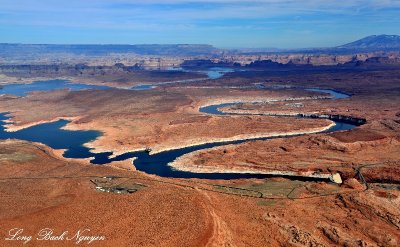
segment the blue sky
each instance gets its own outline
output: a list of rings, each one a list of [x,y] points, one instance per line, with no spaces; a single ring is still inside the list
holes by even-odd
[[[246,47],[271,47],[284,48],[323,47],[339,45],[373,34],[400,34],[400,0],[351,0],[333,1],[311,0],[306,1],[288,0],[170,0],[145,0],[141,1],[121,0],[0,0],[0,42],[25,43],[55,43],[70,44],[95,43],[136,44],[205,43],[225,48]]]

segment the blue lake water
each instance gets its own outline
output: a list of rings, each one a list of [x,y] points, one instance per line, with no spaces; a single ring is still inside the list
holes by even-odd
[[[122,154],[110,159],[112,152],[92,153],[90,149],[83,146],[83,144],[94,140],[102,134],[97,131],[77,131],[61,130],[69,121],[61,120],[51,123],[41,124],[18,131],[14,132],[4,132],[4,120],[8,119],[4,114],[0,114],[0,139],[13,138],[43,143],[55,149],[67,149],[64,156],[68,158],[92,158],[91,163],[96,164],[104,164],[116,161],[120,161],[136,157],[135,164],[136,169],[147,173],[164,177],[185,178],[222,179],[253,178],[257,178],[270,177],[270,175],[256,174],[226,173],[199,173],[187,172],[175,170],[168,165],[177,158],[183,155],[194,151],[230,144],[237,144],[246,142],[252,140],[268,140],[274,138],[257,138],[245,140],[232,141],[206,144],[183,148],[167,151],[152,155],[145,151],[133,152],[129,152]],[[229,103],[202,107],[199,112],[218,115],[228,115],[229,113],[220,112],[217,108],[234,105],[238,103]],[[351,124],[335,121],[336,125],[325,131],[327,133],[342,130],[349,130],[357,126]]]
[[[350,96],[350,95],[336,90],[326,89],[322,89],[312,88],[310,89],[306,89],[304,90],[310,91],[324,93],[330,94],[330,95],[334,97],[331,99],[342,99],[349,98]]]
[[[89,89],[106,89],[111,87],[105,86],[101,86],[81,84],[74,84],[67,80],[48,80],[46,81],[37,81],[30,84],[12,84],[4,85],[0,90],[0,94],[7,94],[19,96],[26,96],[28,93],[36,91],[51,91],[55,90],[68,89],[72,91],[84,90]]]
[[[42,143],[54,149],[66,149],[64,156],[67,158],[92,158],[91,163],[96,164],[104,164],[116,161],[120,161],[136,157],[135,164],[136,169],[147,173],[165,177],[188,178],[224,179],[247,178],[256,178],[269,177],[269,175],[255,174],[213,173],[197,173],[178,171],[171,168],[168,164],[183,155],[195,151],[230,144],[237,144],[245,142],[250,140],[244,140],[205,144],[167,151],[152,155],[144,151],[136,152],[129,152],[122,154],[110,159],[112,152],[92,153],[90,149],[82,145],[90,142],[101,136],[101,132],[92,130],[88,131],[71,131],[61,129],[70,122],[66,120],[61,120],[50,123],[40,124],[15,132],[6,132],[4,128],[5,122],[8,118],[5,113],[0,114],[0,139],[5,139],[12,138]],[[96,86],[80,84],[72,84],[64,80],[50,80],[48,81],[40,81],[30,84],[20,84],[6,85],[0,90],[0,94],[11,94],[19,96],[23,96],[30,92],[37,91],[48,91],[67,88],[71,90],[100,89],[105,89],[110,87],[102,86]],[[228,115],[229,113],[220,112],[217,108],[233,105],[238,103],[230,103],[217,105],[207,106],[200,109],[202,113],[218,115]],[[324,132],[329,132],[352,129],[356,126],[354,125],[337,121],[335,126]],[[231,70],[216,68],[208,72],[209,78],[218,78]],[[311,89],[314,91],[329,93],[336,99],[346,98],[350,96],[331,90],[317,89]],[[141,87],[134,90],[147,90],[155,87],[151,85],[142,85]],[[254,138],[253,140],[267,140],[273,138]]]
[[[144,151],[134,152],[129,152],[122,154],[110,159],[112,152],[92,153],[90,149],[83,146],[83,144],[94,140],[102,134],[97,131],[77,131],[61,130],[69,121],[61,120],[51,123],[41,124],[18,131],[14,132],[4,132],[4,122],[7,118],[4,114],[0,114],[0,139],[14,138],[24,140],[43,143],[54,149],[68,149],[63,156],[67,158],[92,158],[91,164],[106,164],[115,161],[120,161],[136,157],[138,158],[134,161],[137,170],[163,177],[186,178],[221,179],[256,178],[270,177],[269,175],[257,174],[225,173],[196,173],[173,170],[168,164],[183,155],[195,151],[230,144],[238,144],[253,140],[268,140],[274,138],[255,138],[247,140],[243,140],[214,143],[200,145],[167,151],[152,155]],[[325,132],[331,132],[341,130],[348,130],[354,128],[355,125],[337,122],[335,126]],[[229,106],[229,104],[224,104],[201,108],[201,112],[214,114],[218,112],[216,109],[224,106]]]
[[[212,79],[216,79],[220,78],[227,73],[234,72],[234,70],[230,68],[214,67],[210,68],[206,71],[206,72],[209,78]]]
[[[209,78],[210,79],[217,79],[221,77],[225,74],[227,73],[234,72],[235,70],[231,68],[221,67],[211,67],[205,70],[190,70],[184,69],[180,67],[170,67],[172,68],[168,68],[168,70],[175,71],[194,72],[206,74]]]
[[[231,72],[235,71],[234,70],[230,68],[217,67],[213,67],[206,70],[195,70],[197,71],[191,70],[186,70],[182,68],[178,67],[173,67],[168,69],[168,70],[172,71],[176,71],[193,72],[202,73],[207,75],[209,79],[217,79],[221,77],[225,74]],[[150,90],[156,88],[157,88],[158,85],[176,83],[176,82],[183,83],[187,83],[199,81],[205,79],[185,79],[183,80],[174,81],[168,82],[163,82],[156,84],[148,84],[138,85],[131,88],[132,90],[141,91],[146,90]]]
[[[43,143],[54,149],[67,149],[64,156],[68,158],[87,158],[92,157],[88,148],[83,147],[83,144],[92,141],[101,136],[101,132],[92,130],[88,131],[72,131],[60,129],[70,122],[66,120],[60,120],[55,122],[40,124],[24,129],[14,132],[6,132],[4,126],[4,120],[9,119],[4,114],[0,114],[0,139],[6,139],[11,138]]]
[[[149,90],[157,87],[153,85],[138,85],[131,88],[133,90],[140,91]]]

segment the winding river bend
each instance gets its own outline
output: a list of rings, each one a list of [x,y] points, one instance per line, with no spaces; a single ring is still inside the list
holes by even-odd
[[[186,178],[223,179],[248,178],[260,178],[269,177],[272,175],[260,174],[230,173],[198,173],[175,170],[167,164],[172,162],[177,158],[181,156],[196,151],[231,144],[240,144],[248,141],[273,139],[278,137],[257,138],[224,142],[215,142],[166,151],[151,155],[145,151],[129,152],[116,156],[112,156],[112,152],[93,153],[90,148],[85,147],[84,144],[93,141],[101,135],[101,132],[93,130],[87,131],[73,131],[61,129],[70,122],[66,120],[60,120],[55,122],[40,124],[14,132],[9,132],[5,131],[5,126],[9,118],[7,113],[0,113],[0,139],[5,139],[12,138],[35,142],[40,142],[54,149],[65,149],[64,157],[69,158],[91,158],[91,164],[106,164],[115,161],[119,161],[136,158],[134,162],[136,169],[149,174],[154,174],[163,177]],[[110,88],[106,86],[96,86],[81,84],[73,84],[65,80],[50,80],[35,82],[31,84],[18,84],[6,85],[0,89],[0,94],[13,94],[17,96],[24,96],[33,91],[48,91],[66,88],[70,90],[103,89]],[[363,120],[351,119],[341,116],[306,116],[301,115],[290,117],[329,118],[336,124],[327,130],[322,131],[326,133],[343,130],[349,130],[364,123]],[[234,103],[222,104],[206,106],[199,109],[203,114],[224,115],[250,115],[248,114],[220,112],[219,108],[231,106],[242,102],[236,102]],[[334,90],[311,88],[306,90],[330,94],[333,100],[348,98],[350,96]],[[216,79],[233,70],[224,68],[211,68],[207,71],[202,71],[208,75],[209,79]],[[140,85],[130,90],[150,90],[158,86],[156,85]],[[284,136],[288,138],[299,135]]]
[[[70,158],[92,158],[91,163],[96,164],[106,164],[115,161],[121,161],[136,157],[134,163],[137,170],[150,174],[157,175],[163,177],[186,178],[223,179],[252,178],[260,178],[269,177],[272,175],[260,174],[232,173],[198,173],[175,170],[167,164],[172,162],[177,158],[183,155],[199,150],[221,146],[229,144],[240,144],[248,141],[261,140],[269,140],[277,137],[257,138],[242,140],[223,142],[216,142],[200,145],[166,151],[151,155],[145,151],[128,152],[111,158],[112,152],[92,153],[90,149],[82,145],[94,140],[102,134],[97,131],[71,131],[61,129],[70,122],[66,120],[61,120],[50,123],[40,124],[14,132],[6,132],[4,126],[8,118],[6,113],[0,115],[0,139],[12,138],[43,143],[54,149],[67,149],[63,157]],[[207,106],[200,108],[200,112],[207,114],[222,115],[249,115],[237,113],[234,114],[221,112],[218,108],[234,105],[241,102],[221,104]],[[352,123],[341,119],[331,119],[336,124],[327,130],[322,131],[326,133],[343,130],[349,130],[360,124],[356,122]],[[333,99],[345,98],[350,96],[334,91],[328,90],[324,90],[320,92],[330,93]],[[285,136],[287,138],[300,135]],[[312,89],[316,91],[319,89]]]

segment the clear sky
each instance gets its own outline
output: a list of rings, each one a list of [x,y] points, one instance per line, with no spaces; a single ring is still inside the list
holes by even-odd
[[[48,43],[77,44],[88,43],[139,44],[202,43],[224,48],[245,47],[273,47],[282,48],[323,47],[339,45],[373,34],[400,34],[400,0],[342,0],[338,1],[306,0],[302,1],[292,0],[146,0],[139,1],[126,0],[0,0],[0,42],[21,43]]]

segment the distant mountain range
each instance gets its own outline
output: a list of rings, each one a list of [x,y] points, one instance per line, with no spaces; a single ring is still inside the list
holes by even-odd
[[[134,53],[140,55],[173,56],[218,56],[222,54],[257,54],[300,53],[309,53],[316,54],[320,53],[333,54],[350,54],[360,52],[385,51],[400,51],[400,36],[396,35],[372,35],[356,41],[340,46],[329,48],[301,49],[293,50],[265,49],[238,49],[232,50],[216,48],[210,45],[202,44],[169,44],[121,45],[99,45],[95,44],[83,45],[42,44],[22,44],[0,43],[0,57],[30,56],[50,54],[65,54],[97,56],[105,55],[113,53]]]
[[[140,55],[155,55],[166,56],[170,55],[179,56],[192,56],[207,55],[207,56],[219,54],[223,51],[210,45],[204,44],[154,44],[132,45],[104,44],[106,45],[92,44],[78,44],[74,45],[58,44],[24,44],[0,43],[0,56],[18,54],[24,54],[28,55],[35,54],[46,54],[65,53],[79,55],[105,55],[113,53],[134,53]]]
[[[269,51],[257,52],[261,54],[269,53],[267,54],[280,53],[286,53],[288,54],[293,53],[300,54],[304,53],[311,54],[317,54],[321,53],[328,54],[350,54],[366,52],[385,51],[396,51],[400,52],[400,35],[371,35],[353,42],[346,44],[334,47],[320,48],[292,49],[284,49],[273,51]],[[244,49],[243,48],[242,52],[249,54],[248,50]]]
[[[381,49],[385,50],[390,49],[400,49],[400,36],[398,35],[373,35],[366,37],[356,41],[341,46],[335,47],[338,49]]]

